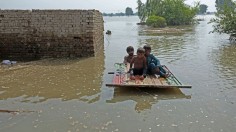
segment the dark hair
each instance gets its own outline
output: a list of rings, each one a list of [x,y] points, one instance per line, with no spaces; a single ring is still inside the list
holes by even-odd
[[[147,45],[146,44],[143,48],[146,50],[151,50],[151,46]]]
[[[134,51],[134,48],[132,46],[128,46],[126,49],[127,52]]]
[[[145,53],[145,52],[144,48],[138,48],[137,51],[137,53]]]

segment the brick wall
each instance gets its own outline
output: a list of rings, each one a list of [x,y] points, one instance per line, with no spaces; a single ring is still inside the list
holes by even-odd
[[[94,56],[103,46],[104,41],[103,30],[104,30],[102,13],[96,10],[0,10],[0,58],[4,58],[9,59],[9,58],[26,59],[36,59],[44,57],[83,57]]]

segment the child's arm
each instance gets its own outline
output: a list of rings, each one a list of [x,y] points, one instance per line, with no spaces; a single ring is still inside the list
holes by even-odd
[[[132,59],[130,63],[130,67],[129,72],[130,72],[133,66],[134,60],[136,58],[132,58]]]
[[[143,71],[143,76],[146,77],[147,67],[146,57],[144,57],[144,63],[143,61],[144,65],[143,63],[144,66]]]
[[[126,56],[125,55],[123,63],[126,64],[128,63],[127,59],[129,58]]]

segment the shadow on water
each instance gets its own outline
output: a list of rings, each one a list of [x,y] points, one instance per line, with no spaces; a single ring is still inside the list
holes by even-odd
[[[48,59],[37,61],[31,62],[26,65],[24,64],[21,66],[17,65],[12,67],[12,71],[10,68],[1,68],[0,77],[0,100],[5,100],[9,99],[20,98],[18,101],[22,102],[26,102],[35,103],[43,102],[49,99],[61,99],[62,101],[66,101],[74,99],[77,99],[88,103],[92,103],[98,101],[100,97],[101,88],[102,84],[102,79],[104,68],[104,54],[100,54],[97,56],[84,59],[76,59],[72,60],[62,59]]]
[[[113,98],[110,100],[105,101],[108,103],[116,103],[123,102],[131,100],[135,102],[136,102],[134,110],[139,113],[146,110],[151,110],[152,106],[153,105],[157,103],[162,100],[182,99],[191,99],[191,95],[186,95],[183,93],[182,93],[180,89],[163,89],[141,88],[143,89],[137,88],[119,88],[115,87],[114,90]]]

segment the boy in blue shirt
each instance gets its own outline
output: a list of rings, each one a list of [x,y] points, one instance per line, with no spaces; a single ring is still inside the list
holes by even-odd
[[[161,65],[159,60],[152,54],[151,53],[151,46],[147,45],[146,44],[143,48],[145,49],[145,54],[147,62],[147,72],[150,74],[157,74],[161,76],[162,77],[163,77],[167,78],[168,76],[168,75]]]

